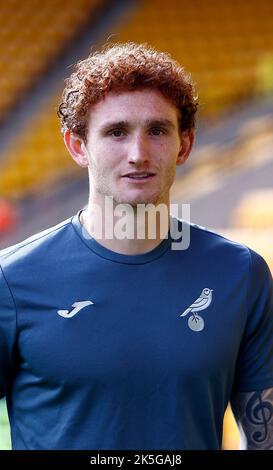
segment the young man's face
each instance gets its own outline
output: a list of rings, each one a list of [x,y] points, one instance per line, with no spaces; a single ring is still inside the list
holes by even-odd
[[[157,90],[146,89],[117,93],[110,93],[101,101],[92,107],[88,124],[87,141],[86,147],[88,154],[90,186],[94,201],[104,203],[104,195],[113,196],[114,202],[119,203],[127,203],[133,205],[151,203],[155,204],[169,202],[169,191],[175,177],[176,165],[184,163],[189,153],[192,142],[189,135],[183,137],[179,129],[177,108]]]

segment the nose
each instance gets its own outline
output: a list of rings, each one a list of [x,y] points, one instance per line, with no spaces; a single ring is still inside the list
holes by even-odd
[[[148,153],[148,149],[146,141],[144,136],[140,134],[138,134],[132,138],[132,140],[128,149],[128,162],[136,165],[145,163],[149,160]]]

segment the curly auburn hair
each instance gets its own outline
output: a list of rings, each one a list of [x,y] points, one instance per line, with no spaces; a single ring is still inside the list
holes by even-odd
[[[190,74],[175,61],[171,57],[169,53],[159,52],[147,44],[138,44],[131,42],[108,45],[100,51],[91,52],[89,56],[84,60],[77,62],[75,71],[65,81],[65,86],[62,96],[62,102],[59,106],[57,114],[61,122],[61,133],[68,129],[82,138],[86,144],[87,136],[87,124],[90,107],[100,101],[110,92],[118,92],[149,88],[157,89],[175,105],[180,112],[180,131],[189,130],[195,128],[195,116],[198,106],[198,101]]]

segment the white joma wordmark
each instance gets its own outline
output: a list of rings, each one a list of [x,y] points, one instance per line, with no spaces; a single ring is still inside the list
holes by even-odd
[[[73,310],[69,312],[69,310],[58,310],[57,313],[61,316],[65,318],[70,318],[77,314],[78,312],[84,308],[89,305],[92,305],[93,303],[93,302],[89,300],[87,301],[81,301],[73,303],[72,307],[74,307],[74,309]]]

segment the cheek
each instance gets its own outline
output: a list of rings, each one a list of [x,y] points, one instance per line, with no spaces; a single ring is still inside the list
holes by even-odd
[[[154,150],[160,155],[161,159],[163,158],[171,162],[174,160],[176,161],[177,156],[179,152],[180,144],[179,145],[179,140],[173,139],[166,139],[165,141],[159,142]]]
[[[90,168],[97,169],[95,170],[101,173],[102,172],[109,172],[112,168],[114,164],[113,160],[113,156],[112,152],[109,151],[109,147],[107,150],[105,148],[101,148],[97,147],[95,152],[93,152],[90,156]]]
[[[175,145],[169,146],[171,145],[166,145],[162,144],[158,150],[159,159],[159,163],[162,169],[167,173],[171,173],[176,171],[176,163],[179,150]]]

